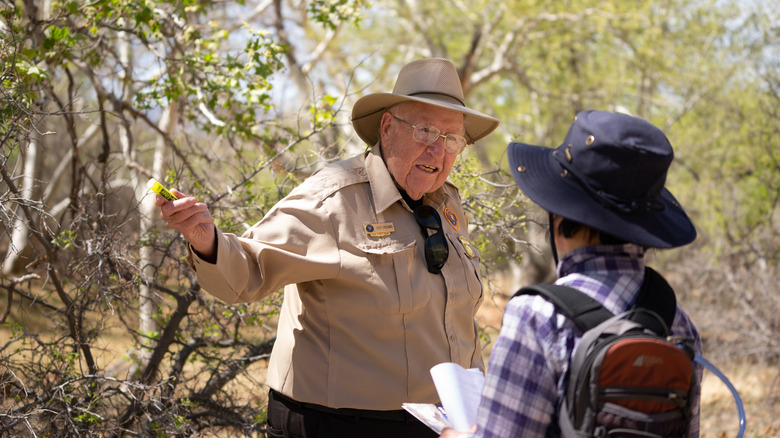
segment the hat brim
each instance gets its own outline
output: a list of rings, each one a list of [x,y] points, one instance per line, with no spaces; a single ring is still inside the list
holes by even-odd
[[[457,104],[435,99],[389,93],[375,93],[363,97],[356,102],[352,111],[352,123],[357,134],[369,146],[375,145],[379,140],[380,135],[379,130],[381,118],[384,112],[391,107],[402,102],[417,102],[464,113],[464,124],[466,137],[469,143],[473,143],[486,136],[498,127],[499,120],[488,115]]]
[[[570,175],[564,175],[562,166],[553,155],[555,149],[521,143],[513,142],[508,145],[507,154],[513,177],[516,183],[528,198],[549,212],[581,223],[619,238],[642,246],[658,248],[672,248],[691,243],[696,237],[695,227],[679,203],[667,189],[663,188],[660,199],[665,208],[655,210],[626,213],[607,207],[589,193]]]

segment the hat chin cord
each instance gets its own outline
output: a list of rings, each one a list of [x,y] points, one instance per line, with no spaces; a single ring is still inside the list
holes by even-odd
[[[556,271],[559,262],[555,240],[554,220],[552,212],[548,212],[548,219],[549,237],[551,250],[553,257]]]

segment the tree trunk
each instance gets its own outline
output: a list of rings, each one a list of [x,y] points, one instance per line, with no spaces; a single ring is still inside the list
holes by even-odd
[[[9,247],[2,268],[3,275],[8,275],[20,272],[26,261],[24,254],[28,248],[29,242],[29,230],[27,222],[33,218],[26,218],[21,208],[17,208],[14,223],[12,230],[11,242]],[[19,203],[29,202],[33,197],[33,193],[35,185],[35,177],[37,169],[37,161],[39,144],[37,136],[39,135],[36,130],[32,130],[24,159],[24,168],[23,172]]]
[[[140,287],[140,297],[139,328],[142,333],[148,333],[158,330],[158,325],[154,318],[158,301],[153,290],[144,282]],[[155,196],[147,192],[142,197],[140,208],[140,236],[148,236],[149,231],[154,228],[155,219],[159,218],[159,212],[155,204]],[[146,245],[140,249],[140,262],[143,278],[148,282],[153,282],[157,271],[157,262],[154,258],[154,247]],[[154,176],[161,179],[165,172],[166,154],[166,139],[161,135],[156,142],[152,170]],[[160,130],[170,137],[178,119],[178,105],[173,101],[163,112],[159,125]]]

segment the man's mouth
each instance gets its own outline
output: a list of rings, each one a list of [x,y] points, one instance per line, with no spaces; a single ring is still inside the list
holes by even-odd
[[[438,169],[438,168],[434,166],[424,165],[417,165],[417,167],[426,172],[431,173],[435,173]]]

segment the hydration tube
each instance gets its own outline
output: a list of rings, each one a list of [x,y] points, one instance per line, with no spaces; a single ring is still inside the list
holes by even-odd
[[[695,361],[714,374],[726,385],[732,394],[736,403],[739,417],[739,431],[736,438],[742,438],[745,432],[746,426],[746,417],[743,403],[741,398],[736,389],[724,374],[711,363],[700,355],[696,354],[694,358]]]

